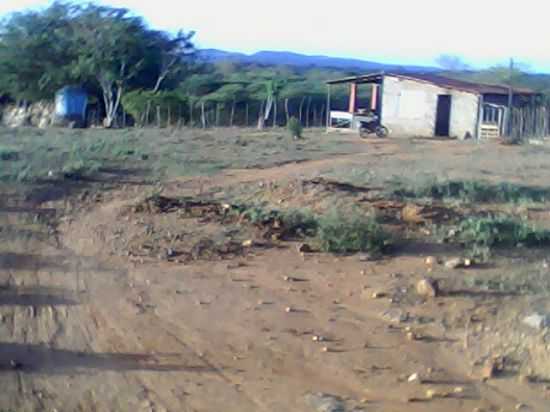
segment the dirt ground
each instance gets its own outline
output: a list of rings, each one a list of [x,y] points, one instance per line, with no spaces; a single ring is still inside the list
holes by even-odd
[[[300,253],[298,242],[285,240],[267,241],[247,222],[224,219],[218,208],[228,192],[259,196],[274,203],[319,208],[333,198],[299,183],[324,176],[337,176],[344,171],[368,169],[375,176],[408,175],[407,168],[428,175],[436,173],[465,178],[484,176],[489,180],[543,183],[549,176],[545,151],[466,142],[371,140],[358,153],[258,169],[228,169],[207,177],[182,177],[154,186],[128,180],[107,190],[94,186],[53,199],[34,191],[21,192],[6,185],[0,205],[0,379],[0,409],[14,411],[331,411],[550,411],[549,333],[529,330],[519,320],[534,307],[548,306],[548,295],[520,295],[460,289],[460,280],[544,265],[544,251],[527,256],[501,256],[486,266],[450,270],[439,264],[425,264],[428,255],[444,260],[458,253],[441,246],[409,248],[373,261],[360,254],[341,256],[318,252]],[[216,206],[184,214],[179,204],[168,210],[139,207],[147,194],[159,191],[167,198],[216,199]],[[447,292],[435,298],[420,297],[414,290],[416,283],[426,275],[437,277]],[[550,209],[537,212],[539,220],[550,221]],[[488,361],[495,372],[485,377]],[[532,155],[526,162],[520,158],[527,150]],[[486,160],[482,151],[492,151]]]

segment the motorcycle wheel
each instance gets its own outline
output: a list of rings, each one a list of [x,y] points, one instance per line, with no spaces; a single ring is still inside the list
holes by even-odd
[[[383,138],[387,137],[389,133],[388,129],[384,126],[377,126],[375,132],[377,137],[382,138]]]
[[[367,128],[363,127],[359,128],[359,137],[363,139],[365,139],[367,138],[369,134],[369,130]]]

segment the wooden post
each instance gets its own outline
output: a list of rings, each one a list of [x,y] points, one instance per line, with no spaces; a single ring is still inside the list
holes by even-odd
[[[514,64],[513,59],[510,59],[509,77],[508,98],[508,111],[507,134],[510,138],[511,137],[512,129],[512,117],[513,97],[513,88],[512,84],[513,80],[513,72]]]
[[[329,83],[327,86],[327,101],[326,120],[326,124],[327,132],[331,125],[331,86]]]
[[[203,129],[206,128],[206,123],[205,106],[204,101],[201,101],[201,124]]]

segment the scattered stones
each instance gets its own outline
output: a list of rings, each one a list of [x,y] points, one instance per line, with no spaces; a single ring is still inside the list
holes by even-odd
[[[440,293],[438,282],[436,280],[429,278],[424,278],[419,281],[416,286],[416,290],[419,295],[425,297],[437,297]]]
[[[410,320],[410,314],[399,309],[390,309],[382,313],[382,318],[387,321],[393,323],[402,323],[406,322]]]
[[[540,330],[550,327],[550,313],[543,314],[539,313],[533,313],[523,319],[523,323],[532,328]]]

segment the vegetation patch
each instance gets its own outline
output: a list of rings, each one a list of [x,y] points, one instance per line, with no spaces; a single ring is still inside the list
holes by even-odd
[[[398,187],[392,191],[392,196],[400,198],[429,198],[441,200],[446,199],[456,199],[467,202],[479,202],[502,203],[527,201],[538,202],[543,202],[550,198],[550,189],[547,188],[519,185],[507,182],[497,184],[493,184],[485,181],[469,180],[449,180],[447,181],[437,181],[426,183],[420,185],[416,183],[394,182]]]
[[[550,244],[550,231],[537,228],[528,222],[516,220],[506,216],[490,216],[486,217],[471,217],[463,221],[456,230],[451,230],[452,236],[450,240],[458,241],[467,249],[472,256],[485,260],[489,257],[491,250],[498,247],[516,247],[520,246],[529,247],[542,247]]]
[[[349,213],[345,213],[335,210],[333,210],[319,219],[317,235],[320,243],[321,249],[326,252],[339,253],[344,253],[364,251],[379,253],[383,252],[389,244],[389,236],[376,221],[373,217],[366,217],[356,212]]]

